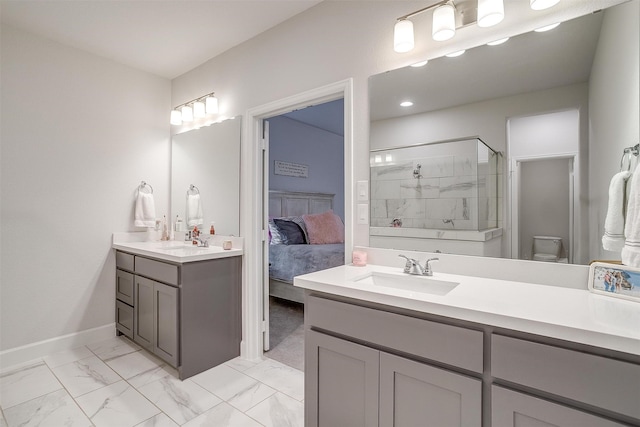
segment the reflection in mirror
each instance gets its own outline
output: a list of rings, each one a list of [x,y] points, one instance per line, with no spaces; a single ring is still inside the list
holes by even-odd
[[[474,255],[483,255],[586,264],[593,259],[620,259],[620,254],[603,251],[600,243],[607,206],[609,180],[617,172],[623,148],[638,143],[638,8],[639,0],[633,0],[561,24],[553,30],[542,33],[534,32],[518,35],[499,45],[477,47],[456,58],[444,57],[429,61],[424,67],[407,67],[370,77],[370,147],[372,154],[400,147],[438,142],[476,135],[497,152],[498,200],[496,236],[484,237],[484,242],[501,235],[499,252],[479,245],[477,236],[453,240],[446,235],[448,224],[417,233],[412,228],[390,233],[393,223],[376,223],[381,205],[371,200],[370,246]],[[403,202],[386,202],[387,218],[403,220]],[[425,197],[425,213],[434,201]],[[411,101],[412,105],[401,108],[403,101]],[[372,168],[372,193],[376,171]]]
[[[241,130],[241,118],[235,118],[176,135],[172,138],[171,204],[172,223],[178,215],[184,222],[187,218],[187,201],[191,202],[191,212],[202,217],[203,228],[205,232],[209,231],[211,223],[215,223],[215,233],[223,235],[239,235],[240,148]],[[195,206],[195,193],[199,195],[199,206]],[[197,213],[201,208],[201,216]],[[191,186],[197,188],[197,193]]]

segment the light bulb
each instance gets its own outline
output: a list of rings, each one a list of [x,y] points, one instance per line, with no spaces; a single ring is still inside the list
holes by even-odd
[[[455,9],[451,4],[446,4],[434,9],[433,15],[432,36],[435,41],[444,41],[452,38],[455,34]]]
[[[400,53],[404,53],[410,51],[414,48],[414,40],[413,23],[410,21],[405,19],[397,22],[394,27],[394,51]]]
[[[477,23],[479,27],[489,27],[497,24],[504,19],[504,7],[503,0],[478,0],[478,16]]]
[[[180,111],[176,109],[175,109],[171,111],[170,123],[173,125],[181,125],[182,123],[182,115]]]
[[[531,9],[536,10],[541,10],[549,8],[557,4],[561,0],[530,0],[530,5]]]
[[[209,96],[207,96],[205,100],[206,106],[206,113],[209,114],[217,114],[219,110],[218,103],[218,99],[213,95]]]
[[[205,112],[205,104],[201,101],[198,101],[194,102],[193,107],[194,116],[197,118],[205,117],[206,113]]]
[[[185,122],[190,122],[194,120],[193,113],[193,109],[189,106],[186,105],[181,108],[182,120]]]

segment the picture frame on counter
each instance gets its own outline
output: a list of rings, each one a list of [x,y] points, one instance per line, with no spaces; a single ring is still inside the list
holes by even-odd
[[[640,268],[633,267],[617,264],[613,264],[602,262],[593,262],[590,266],[588,289],[593,293],[640,302]]]

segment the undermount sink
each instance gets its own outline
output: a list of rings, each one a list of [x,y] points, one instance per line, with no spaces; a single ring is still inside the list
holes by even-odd
[[[432,277],[426,276],[400,275],[377,272],[372,272],[367,275],[354,280],[356,283],[375,286],[436,295],[445,295],[455,288],[460,283],[436,279]]]
[[[194,245],[190,242],[174,241],[165,241],[167,242],[162,242],[158,244],[157,249],[168,251],[182,251],[184,252],[200,250],[214,249],[216,246],[211,246],[207,247]]]

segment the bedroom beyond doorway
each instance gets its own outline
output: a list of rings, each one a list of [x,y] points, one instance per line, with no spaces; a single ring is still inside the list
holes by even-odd
[[[264,338],[265,355],[299,369],[303,368],[303,328],[299,328],[303,319],[303,291],[293,287],[293,277],[304,274],[344,264],[345,183],[344,102],[342,98],[265,119],[265,138],[267,142],[265,152],[265,209],[268,201],[269,233],[268,256],[268,269],[269,295],[265,295],[265,320],[269,319],[268,333]]]

